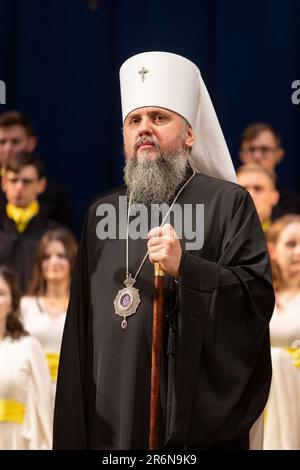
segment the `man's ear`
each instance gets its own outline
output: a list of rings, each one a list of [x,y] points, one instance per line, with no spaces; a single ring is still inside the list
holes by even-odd
[[[37,140],[35,136],[31,136],[28,138],[27,145],[27,150],[29,153],[34,151],[37,145]]]
[[[192,127],[188,127],[186,131],[186,135],[185,142],[186,146],[190,148],[192,147],[195,141],[195,136]]]
[[[246,159],[244,157],[244,153],[241,148],[239,151],[239,155],[240,161],[243,163],[241,164],[245,164],[246,163]]]
[[[285,153],[284,149],[280,147],[276,150],[275,163],[276,165],[282,161],[284,157]]]
[[[272,203],[273,207],[277,205],[279,201],[280,195],[278,191],[274,189],[272,197]]]
[[[6,189],[6,176],[4,171],[1,178],[1,186],[4,193]]]
[[[38,194],[42,194],[45,190],[47,185],[47,179],[44,177],[43,177],[39,179],[38,184]]]

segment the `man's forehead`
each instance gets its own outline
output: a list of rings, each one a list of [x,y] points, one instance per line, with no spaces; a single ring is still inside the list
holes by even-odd
[[[254,171],[248,171],[242,172],[238,175],[238,179],[239,179],[243,180],[243,184],[247,184],[259,186],[270,186],[274,187],[274,183],[270,176],[266,173],[267,172],[256,170],[258,171],[252,170]]]
[[[25,165],[25,166],[16,171],[8,170],[5,173],[7,177],[12,177],[16,175],[28,176],[29,177],[34,177],[38,176],[38,172],[35,166],[31,165]]]
[[[254,137],[250,140],[245,141],[244,140],[243,145],[250,146],[255,142],[258,141],[267,141],[268,143],[271,142],[269,141],[276,142],[276,139],[273,133],[269,130],[263,130],[260,132]]]
[[[17,125],[14,125],[6,127],[0,127],[0,135],[3,136],[13,136],[15,135],[20,136],[24,137],[23,136],[27,137],[27,133],[25,129],[21,125],[15,124]]]
[[[146,107],[141,107],[136,109],[132,111],[126,116],[125,121],[130,117],[132,117],[134,115],[151,114],[157,112],[159,112],[172,115],[177,116],[181,118],[183,116],[181,116],[177,113],[169,109],[161,107],[151,106],[144,106]]]

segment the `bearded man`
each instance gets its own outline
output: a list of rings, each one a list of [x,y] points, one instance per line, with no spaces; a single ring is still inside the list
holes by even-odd
[[[153,262],[159,262],[167,274],[165,281],[164,332],[161,368],[159,425],[159,449],[245,449],[249,448],[249,430],[263,411],[269,392],[271,369],[268,324],[273,310],[274,298],[268,257],[260,222],[249,193],[235,183],[235,174],[227,147],[210,99],[198,69],[192,62],[178,55],[161,52],[150,52],[136,55],[125,62],[120,70],[127,197],[127,213],[121,215],[119,194],[109,195],[91,207],[86,217],[74,276],[61,353],[56,400],[54,430],[54,449],[146,449],[148,445],[151,360],[153,284]],[[204,205],[204,219],[201,227],[196,227],[196,232],[203,228],[204,241],[201,247],[189,250],[185,230],[180,240],[173,224],[164,222],[176,203],[182,210],[183,223],[194,224],[198,204]],[[147,238],[131,236],[132,208],[137,204],[148,209],[156,204],[167,204],[169,209],[161,224],[150,229]],[[107,237],[100,237],[97,228],[101,209],[112,207],[120,230],[107,230]],[[114,235],[125,231],[125,237]]]

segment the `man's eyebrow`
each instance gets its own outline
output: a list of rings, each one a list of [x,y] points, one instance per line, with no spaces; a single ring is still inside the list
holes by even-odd
[[[125,119],[127,120],[131,120],[129,119],[140,117],[140,113],[136,112],[135,112],[131,114]]]

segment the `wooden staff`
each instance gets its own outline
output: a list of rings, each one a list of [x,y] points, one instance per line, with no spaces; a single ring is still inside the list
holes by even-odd
[[[154,450],[158,449],[158,421],[159,409],[160,387],[160,377],[161,355],[163,336],[163,311],[164,279],[165,273],[158,262],[154,262],[154,291],[153,314],[152,348],[151,386],[150,413],[149,442],[149,449]]]

